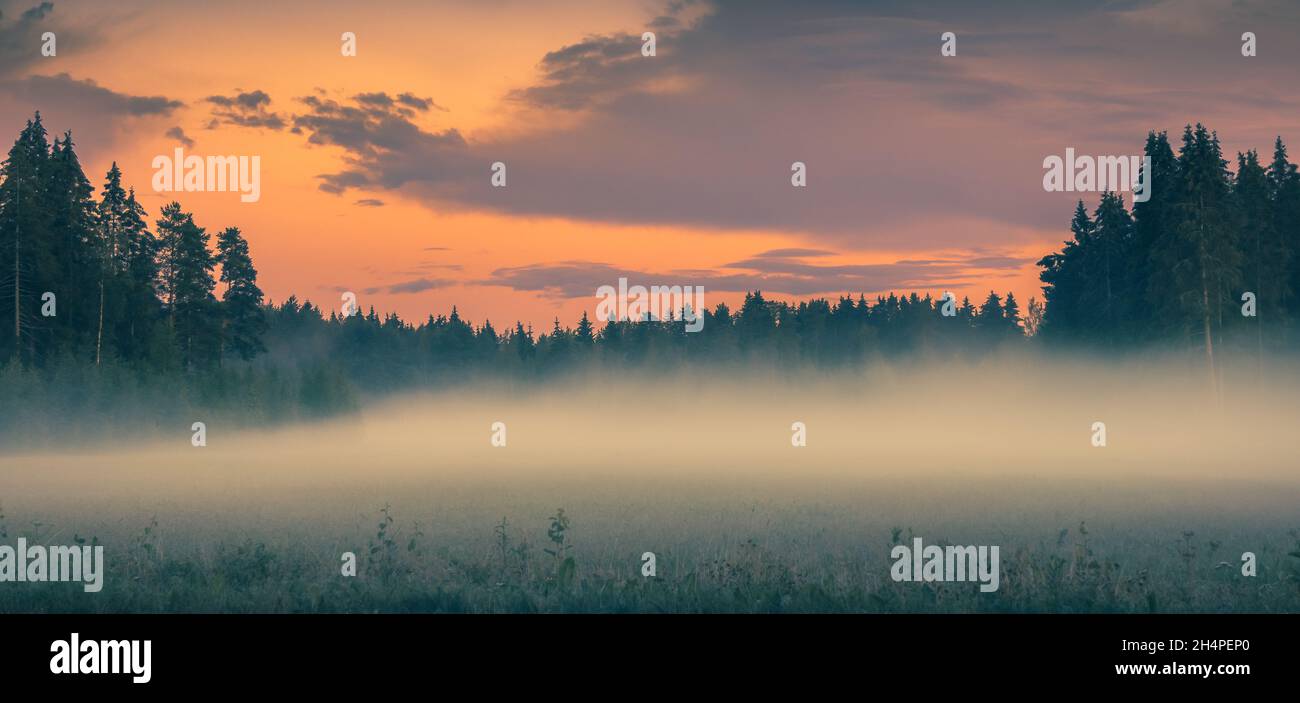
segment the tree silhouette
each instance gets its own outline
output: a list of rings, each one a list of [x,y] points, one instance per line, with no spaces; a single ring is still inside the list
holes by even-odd
[[[256,284],[257,274],[250,256],[247,242],[243,238],[238,228],[230,227],[218,234],[216,263],[221,266],[220,282],[225,284],[221,308],[224,346],[245,361],[266,350],[260,338],[266,327],[262,306],[263,293]]]

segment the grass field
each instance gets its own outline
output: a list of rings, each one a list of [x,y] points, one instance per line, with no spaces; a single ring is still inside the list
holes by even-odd
[[[0,612],[203,612],[1300,612],[1300,483],[1295,474],[1290,381],[1211,412],[1197,407],[1172,379],[1089,377],[1085,372],[1068,381],[1071,404],[1040,403],[1033,378],[998,396],[996,377],[961,385],[909,375],[879,375],[856,385],[837,379],[727,383],[616,384],[417,396],[367,406],[360,414],[322,423],[257,431],[209,425],[207,447],[190,447],[189,418],[178,418],[175,437],[0,455],[0,543],[103,544],[108,568],[102,593],[84,593],[81,584],[0,584]],[[983,594],[976,583],[921,583],[892,581],[890,549],[915,537],[929,544],[997,545],[1001,552],[1000,588]],[[1099,416],[1109,423],[1108,447],[1089,445],[1090,423]],[[491,447],[489,426],[499,420],[510,426],[508,447]],[[791,446],[791,421],[807,422],[808,447]],[[656,576],[642,576],[643,553],[655,553]],[[356,576],[342,575],[343,553],[356,554]],[[1241,574],[1244,552],[1256,554],[1256,575]]]
[[[1121,514],[1146,503],[1141,496],[1109,496],[1103,487],[1078,484],[1054,496],[1032,496],[1033,509],[1006,507],[990,517],[941,517],[936,511],[946,493],[932,486],[925,501],[907,500],[916,486],[842,488],[836,495],[768,497],[731,493],[718,486],[678,486],[696,497],[684,500],[662,486],[627,487],[635,499],[570,486],[564,490],[487,490],[481,495],[406,487],[393,497],[399,502],[360,512],[339,496],[315,519],[231,505],[203,512],[116,512],[113,520],[21,521],[10,511],[3,525],[9,539],[25,535],[30,543],[59,543],[82,537],[106,544],[107,576],[102,593],[86,594],[79,584],[5,584],[0,590],[0,611],[158,612],[411,611],[452,612],[964,612],[968,611],[1271,612],[1300,610],[1300,534],[1293,528],[1296,493],[1255,486],[1258,509],[1249,518],[1193,505],[1218,493],[1211,487],[1150,487],[1163,503],[1137,520]],[[980,593],[976,583],[915,583],[891,581],[889,549],[916,534],[932,542],[1001,545],[1001,586],[995,593]],[[994,502],[1011,484],[945,488],[949,498],[981,496]],[[557,512],[542,497],[570,493],[563,534],[550,529]],[[1239,555],[1248,550],[1258,555],[1258,575],[1243,578]],[[356,577],[342,577],[340,555],[350,550],[358,556]],[[656,576],[640,574],[645,550],[656,554]]]

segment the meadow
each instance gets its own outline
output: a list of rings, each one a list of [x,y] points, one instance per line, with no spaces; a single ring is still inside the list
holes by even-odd
[[[923,368],[877,367],[855,375],[672,376],[659,379],[595,377],[563,384],[458,389],[366,401],[358,412],[325,421],[259,429],[209,423],[206,447],[190,446],[189,418],[177,418],[174,435],[0,454],[0,543],[103,544],[108,568],[102,593],[84,593],[80,584],[0,584],[0,612],[1300,612],[1300,485],[1295,468],[1295,370],[1286,367],[1212,405],[1178,366],[1068,364],[1069,368],[1000,360]],[[900,583],[890,579],[890,549],[915,537],[931,544],[1000,546],[1000,588],[983,594],[975,583]],[[1108,446],[1091,446],[1091,424],[1099,419],[1108,425]],[[506,447],[492,447],[490,426],[499,420],[509,428]],[[791,446],[792,422],[807,424],[807,447]],[[356,576],[342,575],[343,553],[356,554]],[[655,576],[642,575],[644,552],[655,554]],[[1256,557],[1255,576],[1241,573],[1245,551]]]

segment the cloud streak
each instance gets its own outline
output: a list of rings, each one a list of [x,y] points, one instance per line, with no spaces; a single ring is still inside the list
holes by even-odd
[[[1010,271],[1032,263],[1032,259],[1006,256],[955,256],[943,259],[900,261],[878,264],[819,264],[801,260],[833,254],[819,251],[785,250],[791,254],[767,252],[712,268],[683,271],[652,271],[618,267],[606,263],[576,260],[498,268],[488,278],[477,281],[479,285],[501,286],[558,299],[588,297],[600,286],[613,284],[624,277],[634,284],[653,285],[702,285],[707,291],[726,292],[762,291],[796,296],[847,293],[871,293],[893,290],[936,289],[947,286],[956,287],[991,271]]]

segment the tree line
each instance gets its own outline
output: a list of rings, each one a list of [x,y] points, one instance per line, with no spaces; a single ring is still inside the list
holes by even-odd
[[[238,228],[223,229],[215,239],[175,202],[163,206],[153,224],[114,164],[105,176],[98,198],[79,164],[70,132],[49,143],[38,112],[22,131],[0,168],[0,326],[0,362],[22,369],[73,365],[122,367],[151,375],[210,376],[224,369],[287,369],[304,374],[300,387],[324,405],[359,388],[397,387],[415,380],[463,377],[475,369],[537,375],[594,361],[618,365],[766,359],[779,363],[852,364],[875,355],[974,353],[1023,342],[1027,336],[1058,343],[1111,349],[1166,340],[1212,351],[1228,331],[1252,331],[1261,347],[1285,345],[1296,320],[1287,307],[1300,287],[1300,257],[1293,255],[1300,218],[1300,180],[1280,138],[1267,168],[1253,151],[1238,155],[1237,172],[1229,172],[1216,135],[1200,125],[1187,128],[1176,156],[1164,132],[1149,134],[1145,149],[1152,162],[1151,198],[1128,209],[1118,193],[1104,193],[1092,214],[1079,201],[1064,248],[1040,260],[1046,300],[1022,306],[1012,293],[950,303],[919,293],[811,299],[794,303],[772,300],[754,290],[734,312],[724,303],[703,311],[703,330],[688,334],[679,314],[674,319],[594,322],[585,314],[571,328],[559,322],[540,332],[518,321],[499,332],[489,320],[475,326],[453,310],[415,323],[373,311],[346,316],[291,297],[280,304],[265,303],[247,243]],[[1244,293],[1254,294],[1258,317],[1240,315]]]
[[[925,347],[992,345],[1023,336],[1020,307],[1013,294],[990,294],[978,307],[968,299],[953,304],[951,325],[941,315],[941,303],[927,294],[809,300],[794,304],[768,300],[758,291],[747,294],[739,311],[722,304],[706,312],[703,332],[687,334],[679,320],[610,321],[598,329],[586,315],[571,328],[559,325],[539,333],[519,322],[498,333],[490,321],[474,327],[455,310],[411,325],[394,314],[343,316],[291,298],[278,305],[264,302],[248,245],[237,227],[219,232],[213,249],[210,234],[174,201],[164,206],[152,224],[132,189],[124,186],[116,162],[105,176],[98,199],[80,164],[70,132],[50,142],[38,111],[21,132],[0,168],[0,303],[5,324],[0,325],[0,361],[26,368],[44,368],[54,364],[118,365],[147,372],[201,373],[252,360],[272,347],[281,351],[262,361],[268,364],[334,359],[351,377],[366,376],[381,386],[472,366],[550,369],[593,355],[617,363],[765,355],[787,361],[849,362],[874,352],[899,352]],[[1031,305],[1029,325],[1042,314]]]
[[[1275,140],[1271,160],[1265,165],[1255,150],[1237,154],[1235,173],[1224,156],[1216,133],[1199,124],[1185,127],[1176,156],[1165,132],[1149,132],[1143,151],[1150,160],[1150,198],[1128,209],[1118,193],[1104,192],[1091,215],[1079,201],[1063,248],[1040,259],[1045,305],[1041,333],[1045,340],[1112,349],[1163,342],[1203,352],[1213,375],[1216,353],[1227,340],[1249,338],[1260,353],[1293,348],[1297,316],[1291,308],[1300,289],[1300,178],[1280,136]]]
[[[967,298],[953,303],[950,317],[943,314],[943,301],[919,294],[810,300],[793,303],[766,299],[760,290],[746,294],[738,310],[721,303],[703,311],[703,326],[698,332],[687,332],[681,311],[663,320],[652,319],[593,322],[585,312],[572,328],[555,319],[548,330],[536,330],[520,321],[500,331],[488,320],[478,327],[463,319],[457,309],[412,324],[393,312],[382,316],[373,310],[346,316],[291,297],[282,304],[267,306],[271,356],[307,360],[333,359],[346,366],[348,376],[371,387],[406,384],[413,377],[460,376],[476,367],[523,377],[594,363],[616,366],[647,364],[669,366],[688,361],[715,362],[770,361],[776,363],[829,365],[858,363],[874,355],[890,355],[928,351],[936,353],[987,350],[1024,340],[1024,327],[1042,313],[1036,301],[1024,323],[1016,296],[991,292],[978,307]]]

